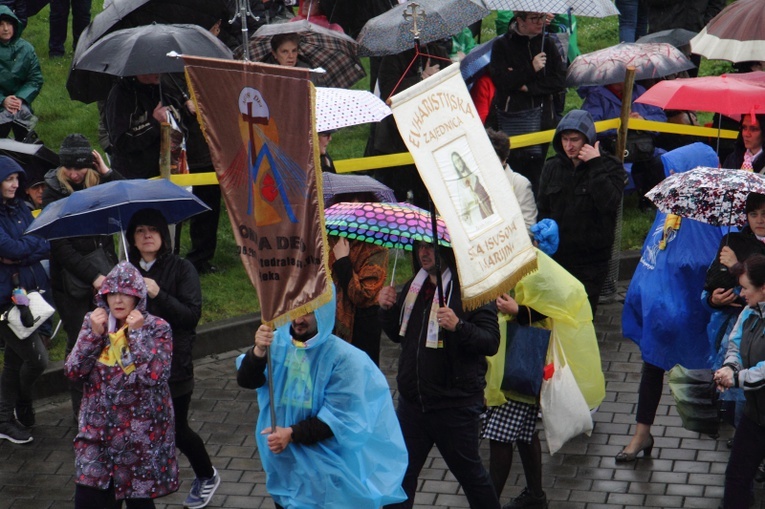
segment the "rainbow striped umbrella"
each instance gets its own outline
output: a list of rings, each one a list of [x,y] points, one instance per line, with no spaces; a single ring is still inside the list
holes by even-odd
[[[363,203],[339,202],[324,210],[326,227],[329,234],[370,243],[388,248],[394,248],[412,251],[415,241],[433,242],[431,216],[428,211],[407,203]],[[450,237],[443,220],[438,216],[437,221],[438,243],[443,246],[451,248]]]

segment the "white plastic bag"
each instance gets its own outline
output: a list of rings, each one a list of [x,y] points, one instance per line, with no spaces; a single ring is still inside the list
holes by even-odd
[[[540,402],[544,427],[550,454],[554,455],[567,441],[582,433],[590,436],[593,428],[593,421],[587,404],[576,382],[575,378],[557,341],[552,340],[551,346],[554,365],[554,373],[550,380],[543,380],[540,395]]]

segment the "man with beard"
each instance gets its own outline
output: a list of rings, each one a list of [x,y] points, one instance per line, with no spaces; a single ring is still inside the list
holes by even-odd
[[[276,507],[377,509],[381,506],[406,499],[401,484],[407,463],[406,449],[396,417],[388,384],[384,376],[367,354],[333,334],[336,305],[334,297],[314,312],[299,317],[275,330],[270,325],[261,324],[255,335],[254,347],[239,357],[237,381],[240,386],[257,390],[260,413],[255,434],[262,465],[267,475],[267,490],[274,500]],[[273,387],[273,401],[276,423],[272,423],[270,416],[272,401],[266,381],[268,376]],[[267,355],[271,356],[271,365],[266,373]]]

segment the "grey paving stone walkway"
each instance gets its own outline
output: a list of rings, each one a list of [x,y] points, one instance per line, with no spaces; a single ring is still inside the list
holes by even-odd
[[[628,441],[633,426],[641,364],[639,351],[631,341],[623,339],[620,331],[621,299],[600,307],[596,322],[607,386],[606,399],[594,417],[595,427],[591,437],[580,437],[569,443],[555,456],[544,453],[544,485],[552,509],[716,508],[721,498],[728,452],[726,441],[733,433],[726,426],[717,440],[682,429],[670,393],[666,389],[653,432],[656,439],[653,458],[626,465],[615,465],[613,457]],[[253,436],[253,427],[258,412],[254,392],[240,389],[235,382],[234,359],[239,352],[233,351],[196,361],[196,386],[191,414],[192,425],[200,432],[222,477],[222,482],[209,508],[273,508],[265,489],[265,476],[260,465]],[[73,454],[71,444],[75,431],[68,400],[60,396],[36,402],[38,420],[32,444],[21,446],[0,442],[0,509],[67,509],[73,507]],[[469,507],[459,486],[435,449],[422,473],[415,508],[460,508]],[[180,457],[182,484],[179,492],[158,501],[158,508],[179,508],[189,489],[193,475],[184,457]],[[383,339],[382,366],[395,392],[395,376],[398,347]],[[517,456],[502,498],[503,503],[520,492],[524,485],[522,470]],[[765,493],[759,486],[755,493],[760,507],[764,507]]]

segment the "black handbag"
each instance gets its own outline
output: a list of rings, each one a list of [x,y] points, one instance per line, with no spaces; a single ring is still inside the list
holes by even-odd
[[[511,112],[504,111],[498,108],[496,110],[497,124],[500,130],[508,136],[513,136],[537,132],[541,131],[542,123],[543,107],[541,106],[526,110]],[[533,145],[531,146],[511,150],[523,151],[525,155],[543,157],[543,145]]]
[[[538,397],[540,393],[547,352],[551,334],[550,330],[537,327],[520,325],[514,321],[508,321],[507,326],[507,341],[505,357],[505,367],[502,381],[500,386],[501,390],[510,390],[525,395]]]
[[[93,295],[93,290],[92,282],[86,282],[65,269],[61,269],[63,291],[71,297],[75,299],[84,299]],[[96,249],[83,257],[83,259],[97,268],[101,274],[107,275],[115,265],[101,246]]]
[[[639,131],[630,131],[627,137],[627,142],[625,148],[625,154],[624,161],[630,163],[637,163],[646,161],[653,158],[655,147],[654,139],[653,135],[647,132]]]

